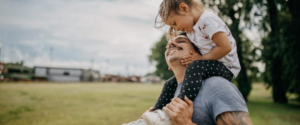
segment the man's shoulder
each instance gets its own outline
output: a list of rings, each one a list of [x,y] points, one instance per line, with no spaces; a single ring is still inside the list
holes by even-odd
[[[215,99],[219,99],[230,98],[234,96],[238,97],[240,99],[244,100],[242,95],[238,89],[234,84],[222,77],[216,76],[208,78],[203,81],[202,86],[203,88],[201,93],[210,101],[212,101]]]
[[[248,112],[248,110],[244,99],[242,95],[235,85],[229,81],[222,77],[211,77],[203,81],[203,87],[202,92],[200,92],[202,95],[202,99],[204,99],[208,109],[209,113],[213,119],[214,121],[218,115],[224,112],[240,111],[247,112]]]
[[[229,87],[230,88],[235,87],[235,85],[229,81],[222,77],[218,76],[214,76],[209,78],[208,78],[204,80],[203,84],[203,88],[204,87],[207,89],[212,89],[216,88],[214,89],[220,88],[224,88],[225,86],[225,88]]]

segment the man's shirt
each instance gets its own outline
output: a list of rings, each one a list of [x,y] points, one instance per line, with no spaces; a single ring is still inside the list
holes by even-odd
[[[193,108],[194,110],[192,120],[195,124],[202,125],[215,125],[216,123],[216,117],[220,114],[224,112],[233,111],[243,111],[248,113],[248,110],[244,99],[242,95],[235,85],[230,82],[222,77],[220,77],[214,76],[216,77],[211,77],[207,79],[203,80],[201,89],[200,89],[198,94],[193,102]],[[178,86],[174,97],[177,97],[179,93],[180,89],[182,85],[182,81]]]

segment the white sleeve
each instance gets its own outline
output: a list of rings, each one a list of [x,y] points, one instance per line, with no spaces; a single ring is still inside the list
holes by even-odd
[[[220,32],[225,32],[226,34],[226,30],[224,22],[222,20],[212,17],[208,17],[204,19],[203,22],[199,28],[207,35],[209,39],[212,39],[212,37],[215,33]]]

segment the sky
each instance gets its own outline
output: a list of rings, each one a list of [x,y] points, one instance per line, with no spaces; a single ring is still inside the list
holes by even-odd
[[[102,74],[139,75],[145,75],[146,73],[155,71],[155,65],[148,62],[148,57],[151,53],[151,48],[161,37],[167,28],[161,29],[154,28],[154,20],[157,14],[160,0],[1,0],[0,5],[0,30],[1,62],[11,62],[24,61],[26,66],[32,67],[37,66],[43,66],[92,69],[99,70]]]
[[[141,76],[155,71],[155,64],[149,62],[148,57],[151,53],[151,47],[158,41],[167,30],[167,26],[162,29],[154,29],[154,22],[161,0],[0,0],[0,38],[1,54],[0,61],[5,62],[15,62],[24,61],[26,66],[32,67],[37,66],[78,68],[99,70],[101,74],[137,75]],[[253,41],[261,41],[255,30],[245,30],[244,33]],[[258,63],[262,72],[263,68],[262,63]],[[261,42],[256,42],[258,47]]]

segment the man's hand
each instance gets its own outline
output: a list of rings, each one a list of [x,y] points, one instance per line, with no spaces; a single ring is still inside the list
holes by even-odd
[[[181,64],[187,67],[191,62],[197,60],[201,60],[202,59],[202,55],[198,54],[200,53],[195,53],[195,52],[191,50],[189,51],[191,55],[183,57],[182,61],[181,59]]]
[[[148,112],[149,112],[153,110],[153,107],[151,107],[147,110],[145,111]],[[141,116],[140,119],[143,119],[143,116]]]
[[[185,102],[179,98],[177,98],[171,99],[173,100],[162,109],[170,116],[173,125],[196,125],[192,122],[193,108],[193,102],[186,97],[185,98]]]
[[[145,111],[147,112],[154,110],[153,109],[153,107],[151,107],[147,110]]]
[[[225,112],[217,116],[217,125],[253,125],[253,124],[248,114],[248,113],[240,111],[235,111],[233,112]]]

